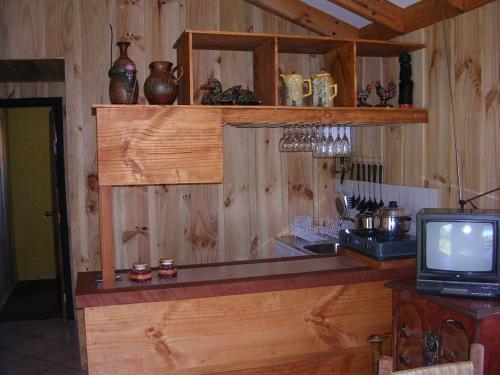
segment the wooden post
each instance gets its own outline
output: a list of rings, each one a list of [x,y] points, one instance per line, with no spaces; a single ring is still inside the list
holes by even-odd
[[[103,283],[104,288],[113,288],[115,285],[115,249],[113,229],[112,210],[112,186],[106,185],[101,185],[99,189],[100,237],[101,269],[102,269]]]

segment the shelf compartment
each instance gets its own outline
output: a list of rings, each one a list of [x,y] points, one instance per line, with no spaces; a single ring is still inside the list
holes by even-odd
[[[223,183],[223,164],[221,112],[218,108],[193,108],[186,106],[120,105],[117,106],[95,106],[97,114],[97,134],[98,180],[100,185],[120,186],[129,185],[178,184]]]
[[[194,105],[194,87],[193,50],[224,50],[229,51],[252,52],[253,64],[253,90],[256,97],[266,105],[278,105],[278,69],[276,37],[265,34],[197,31],[185,30],[173,46],[177,49],[177,58],[178,64],[184,67],[185,74],[179,90],[178,103],[182,105]]]
[[[356,63],[357,57],[371,56],[376,57],[396,57],[402,52],[413,52],[425,47],[423,44],[412,43],[346,39],[341,38],[254,33],[185,30],[174,45],[177,50],[178,63],[184,67],[185,74],[180,87],[178,104],[194,105],[193,70],[193,50],[227,50],[252,52],[253,62],[253,89],[256,97],[265,105],[275,106],[279,104],[279,54],[323,54],[324,62],[323,67],[331,74],[339,86],[339,93],[335,100],[335,107],[355,107],[357,86],[356,71]],[[365,121],[371,122],[370,118]]]

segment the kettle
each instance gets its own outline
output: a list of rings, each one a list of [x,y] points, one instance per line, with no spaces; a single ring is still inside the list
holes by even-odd
[[[313,106],[318,107],[333,107],[333,99],[337,96],[338,90],[338,85],[334,81],[331,75],[323,69],[312,78],[313,90]]]
[[[312,86],[311,79],[303,79],[302,75],[294,73],[290,74],[280,74],[280,78],[283,80],[284,85],[284,89],[285,102],[287,106],[303,106],[303,98],[310,96],[312,93]],[[309,86],[305,95],[303,86],[305,82]]]

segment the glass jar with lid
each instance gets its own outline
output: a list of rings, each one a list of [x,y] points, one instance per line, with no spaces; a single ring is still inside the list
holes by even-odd
[[[148,281],[152,279],[151,269],[147,263],[141,263],[137,262],[139,263],[133,263],[132,267],[129,274],[131,282],[132,281],[139,282]]]
[[[177,275],[177,268],[173,259],[172,259],[163,258],[159,260],[158,275],[159,278],[171,278]]]

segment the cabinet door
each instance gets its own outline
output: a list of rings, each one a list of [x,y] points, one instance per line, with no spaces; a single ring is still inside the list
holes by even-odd
[[[395,316],[394,326],[395,356],[396,370],[401,370],[418,367],[421,367],[424,362],[424,335],[422,319],[417,309],[413,304],[405,302],[400,305],[397,310]]]
[[[439,350],[439,363],[445,363],[463,361],[469,360],[470,342],[466,332],[461,323],[452,319],[447,320],[440,326],[438,334]]]

